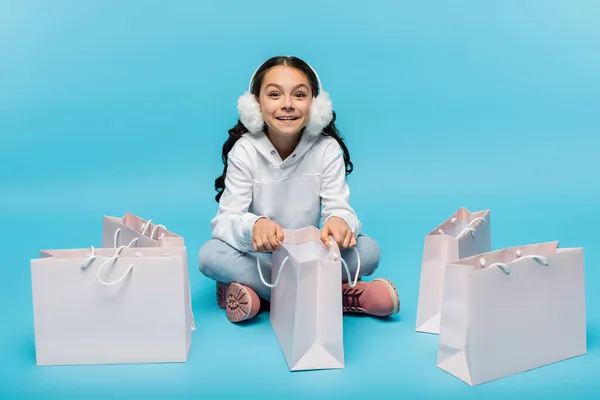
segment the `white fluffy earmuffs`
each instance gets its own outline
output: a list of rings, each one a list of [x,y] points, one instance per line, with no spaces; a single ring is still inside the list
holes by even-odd
[[[310,67],[317,77],[319,88],[319,93],[312,101],[309,113],[309,120],[306,126],[305,134],[310,135],[318,135],[331,122],[333,115],[332,102],[328,93],[323,91],[321,82],[319,77],[314,69]],[[254,95],[250,92],[257,69],[252,76],[250,82],[248,89],[238,100],[238,111],[240,120],[250,133],[255,134],[262,132],[264,124],[259,105]]]

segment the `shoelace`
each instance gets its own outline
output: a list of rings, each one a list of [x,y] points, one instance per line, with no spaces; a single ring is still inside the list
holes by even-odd
[[[344,309],[350,311],[358,311],[362,310],[360,303],[359,298],[362,293],[362,289],[350,288],[344,289],[342,294],[343,306]]]

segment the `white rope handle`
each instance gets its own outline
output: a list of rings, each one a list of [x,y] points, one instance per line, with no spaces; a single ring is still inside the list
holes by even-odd
[[[510,274],[510,270],[506,264],[497,262],[490,265],[489,268],[493,267],[497,267],[501,269],[504,273],[508,275]],[[483,258],[481,258],[480,261],[480,265],[483,267],[487,266],[486,265],[486,260]]]
[[[164,225],[160,224],[156,225],[155,225],[150,235],[151,238],[154,238],[155,232],[157,232],[160,227],[161,229],[161,227],[166,230],[166,228]],[[160,238],[164,237],[164,233],[162,233],[161,236],[156,238],[156,240],[160,239]]]
[[[150,227],[152,220],[153,219],[149,219],[146,223],[142,224],[141,231],[142,234],[146,234],[147,229]]]
[[[549,261],[546,257],[539,255],[533,255],[521,256],[518,250],[517,255],[518,258],[510,263],[510,264],[520,259],[527,258],[531,258],[537,261],[542,263],[547,266],[549,265]],[[510,270],[507,264],[498,262],[490,265],[489,268],[493,267],[497,267],[501,269],[504,273],[508,275],[510,274]],[[480,258],[480,266],[485,267],[486,262],[484,258]]]
[[[153,219],[149,219],[146,223],[143,224],[141,228],[141,232],[142,234],[146,234],[148,229],[151,225]],[[149,236],[150,238],[154,239],[155,234],[158,230],[161,227],[166,230],[165,226],[161,224],[156,224],[158,225],[155,225],[151,232]],[[164,237],[164,232],[162,236],[160,237]],[[156,238],[157,241],[160,238]]]
[[[113,248],[117,248],[118,246],[118,241],[119,235],[121,231],[121,228],[119,228],[115,231],[113,241]]]
[[[133,264],[131,264],[125,273],[121,277],[116,280],[111,282],[107,282],[101,279],[100,276],[102,269],[110,262],[116,260],[120,256],[120,252],[125,248],[127,248],[130,246],[121,246],[116,250],[115,255],[107,259],[99,268],[97,272],[97,278],[98,282],[104,285],[108,286],[116,284],[122,281],[131,271],[133,267]],[[81,269],[85,270],[94,260],[100,256],[96,255],[95,252],[94,246],[91,246],[91,253],[89,257],[82,262]],[[140,257],[140,254],[137,254],[137,257]]]
[[[359,253],[355,245],[353,249],[356,253],[358,263],[357,268],[355,275],[354,281],[352,284],[351,274],[347,265],[346,261],[342,258],[336,253],[334,255],[334,261],[336,261],[339,256],[346,272],[349,286],[353,288],[356,286],[359,276],[360,267],[361,263]],[[259,257],[256,257],[257,263],[257,267],[259,274],[261,280],[264,285],[270,288],[274,288],[278,285],[281,275],[282,271],[288,260],[290,256],[286,256],[283,261],[279,270],[276,278],[274,283],[272,284],[267,283],[262,273]],[[333,245],[333,242],[330,242],[329,248]]]
[[[119,247],[118,244],[118,239],[120,235],[121,228],[118,228],[115,232],[113,240],[113,248],[115,248]],[[129,247],[134,243],[138,242],[139,238],[135,238],[130,241],[130,243],[125,247]]]
[[[472,236],[475,236],[475,229],[471,226],[474,225],[477,221],[481,220],[485,223],[487,223],[487,220],[483,217],[476,217],[456,236],[457,239],[461,237],[466,232],[470,231]]]
[[[355,251],[357,259],[357,268],[355,274],[354,282],[352,284],[351,274],[347,265],[346,261],[336,253],[334,254],[335,260],[336,261],[338,256],[339,257],[341,258],[341,262],[346,272],[347,277],[348,281],[348,285],[353,289],[356,285],[359,277],[360,265],[361,267],[360,255],[355,245],[353,248],[354,252]],[[333,241],[330,241],[330,243],[329,247],[333,246]]]
[[[109,262],[114,261],[119,257],[121,250],[129,246],[121,246],[116,250],[115,255],[107,259],[99,268],[97,272],[97,278],[98,282],[106,286],[114,285],[122,281],[132,270],[134,264],[131,264],[122,276],[116,280],[109,282],[104,281],[100,277],[102,270]],[[137,256],[139,257],[139,253]]]
[[[81,266],[81,269],[86,269],[98,256],[95,255],[95,251],[94,246],[91,246],[91,255],[85,260],[84,261]]]
[[[260,264],[259,258],[258,257],[256,258],[257,262],[257,267],[259,274],[260,278],[264,285],[270,288],[273,288],[277,286],[279,282],[281,275],[283,269],[286,264],[287,260],[288,262],[289,257],[285,257],[284,261],[282,263],[277,275],[275,282],[272,284],[267,283],[263,276]]]

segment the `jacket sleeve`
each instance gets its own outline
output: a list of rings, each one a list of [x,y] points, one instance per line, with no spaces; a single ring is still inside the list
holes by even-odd
[[[346,182],[345,165],[342,152],[337,142],[334,142],[328,146],[324,156],[320,194],[322,206],[322,216],[323,224],[330,218],[336,216],[344,219],[356,237],[361,233],[362,226],[354,210],[349,204],[350,192],[349,188]]]
[[[261,216],[248,212],[252,200],[253,180],[250,171],[240,160],[230,153],[228,156],[228,164],[225,182],[225,188],[220,199],[218,212],[211,222],[212,232],[212,238],[219,239],[225,242],[234,248],[242,252],[246,252],[253,251],[252,240],[252,231],[255,223]]]

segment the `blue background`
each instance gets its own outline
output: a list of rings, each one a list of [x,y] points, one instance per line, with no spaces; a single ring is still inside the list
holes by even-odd
[[[413,2],[403,1],[305,1],[292,3],[276,1],[1,1],[0,6],[0,238],[2,274],[0,281],[0,395],[116,395],[310,397],[360,398],[382,394],[455,398],[504,398],[508,395],[584,396],[600,389],[600,282],[598,242],[600,185],[597,155],[600,144],[600,3],[596,1]],[[353,203],[368,233],[379,241],[383,257],[378,275],[394,280],[402,300],[401,314],[390,321],[348,316],[344,319],[346,366],[343,370],[289,373],[265,312],[253,324],[231,325],[215,303],[214,284],[197,271],[197,251],[210,235],[209,222],[217,210],[212,183],[221,172],[220,147],[237,119],[236,104],[255,68],[268,57],[288,53],[302,57],[317,69],[338,113],[338,125],[349,146],[356,171],[349,177]],[[415,317],[424,235],[462,205],[472,210],[491,208],[494,248],[559,239],[561,247],[585,247],[588,344],[587,355],[472,388],[436,367],[437,336],[414,333]],[[184,236],[189,250],[194,309],[198,327],[187,364],[65,367],[36,367],[35,360],[29,262],[42,249],[99,246],[103,214],[120,216],[129,211],[164,225]]]

